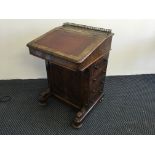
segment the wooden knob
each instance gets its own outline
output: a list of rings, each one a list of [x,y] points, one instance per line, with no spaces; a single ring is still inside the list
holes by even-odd
[[[100,68],[96,65],[93,67],[96,69]]]

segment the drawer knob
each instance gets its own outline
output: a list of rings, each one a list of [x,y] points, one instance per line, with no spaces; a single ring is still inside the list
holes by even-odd
[[[96,81],[98,79],[93,79],[93,81]]]
[[[96,65],[93,67],[96,69],[100,68]]]

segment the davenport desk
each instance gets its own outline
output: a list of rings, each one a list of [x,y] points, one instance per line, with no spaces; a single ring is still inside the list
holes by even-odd
[[[68,104],[78,109],[79,109],[72,123],[73,127],[78,128],[82,126],[83,121],[87,115],[96,104],[102,100],[104,84],[105,79],[109,53],[111,49],[111,43],[113,35],[110,29],[99,28],[71,23],[64,23],[63,25],[52,30],[43,35],[27,44],[29,48],[31,54],[40,58],[44,59],[46,63],[47,76],[48,80],[48,87],[46,91],[40,94],[39,100],[41,105],[47,105],[47,101],[49,97],[54,96]]]

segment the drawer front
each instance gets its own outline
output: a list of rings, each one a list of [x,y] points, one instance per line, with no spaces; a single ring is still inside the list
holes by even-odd
[[[93,89],[94,89],[100,86],[100,85],[104,86],[104,85],[106,74],[104,73],[100,74],[99,76],[91,78],[90,81],[90,90]]]
[[[105,74],[102,74],[102,75],[97,78],[98,79],[92,79],[94,80],[90,81],[90,94],[89,92],[90,97],[89,95],[90,101],[89,99],[90,103],[92,103],[103,93],[105,80]]]
[[[104,89],[104,85],[102,84],[97,87],[91,90],[90,93],[89,100],[90,104],[94,102],[94,100],[95,102],[97,98],[102,94]]]
[[[107,64],[107,60],[106,60],[102,58],[99,60],[91,66],[90,76],[93,78],[99,76],[101,74],[106,74]]]
[[[100,59],[90,67],[90,75],[89,90],[90,90],[89,93],[89,102],[90,104],[94,102],[103,92],[105,79],[106,75],[107,62],[108,61],[103,58],[102,58]]]

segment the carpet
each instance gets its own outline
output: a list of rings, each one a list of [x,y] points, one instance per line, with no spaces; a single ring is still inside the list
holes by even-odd
[[[47,79],[17,80],[0,80],[0,134],[3,135],[154,135],[155,133],[155,75],[150,74],[146,75],[117,76],[107,76],[106,79],[104,93],[105,95],[103,101],[97,105],[87,117],[81,129],[73,129],[70,125],[76,113],[76,110],[69,106],[60,102],[60,101],[55,98],[50,98],[48,102],[50,104],[46,107],[40,107],[38,103],[38,94],[44,90],[47,86]]]

